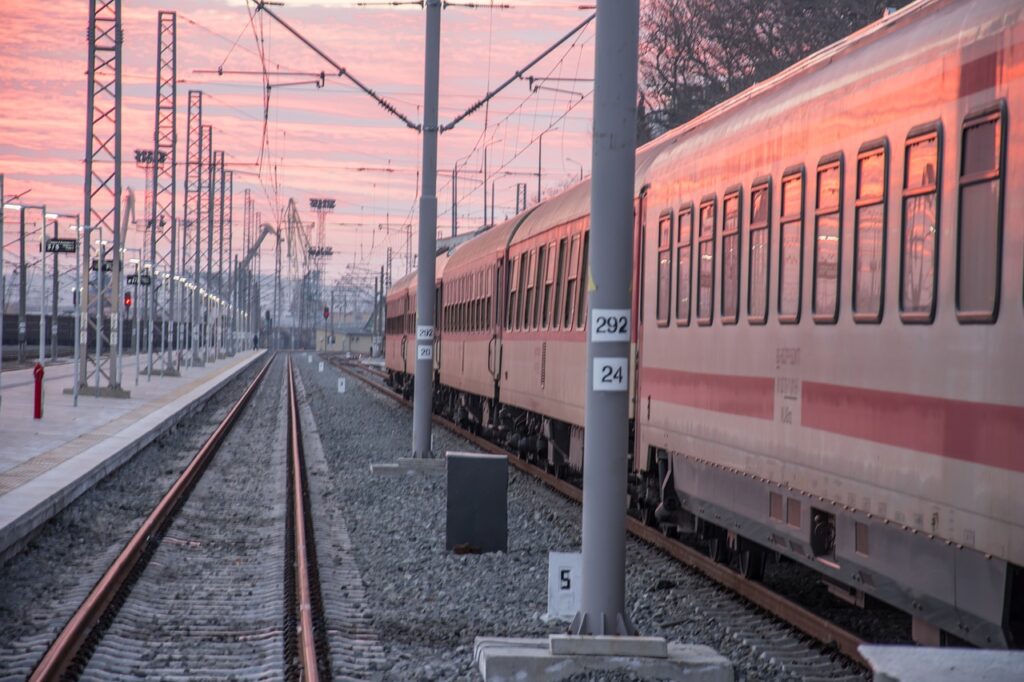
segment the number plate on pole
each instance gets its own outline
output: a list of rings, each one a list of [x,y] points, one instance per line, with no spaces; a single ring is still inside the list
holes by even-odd
[[[433,345],[417,345],[417,360],[429,360],[433,358]]]
[[[594,309],[591,313],[591,342],[621,342],[630,340],[630,309]]]
[[[433,326],[425,325],[417,325],[416,332],[416,337],[418,341],[432,341],[434,338],[434,330]]]
[[[628,359],[623,357],[605,357],[603,358],[594,358],[593,375],[593,390],[617,392],[626,391],[628,384]]]

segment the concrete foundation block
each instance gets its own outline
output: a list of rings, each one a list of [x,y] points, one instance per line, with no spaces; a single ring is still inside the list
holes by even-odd
[[[1024,679],[1024,651],[942,648],[911,646],[862,645],[857,649],[867,661],[874,675],[875,682],[950,682],[968,680],[972,682],[998,682]]]
[[[578,635],[556,634],[549,637],[550,652],[554,655],[584,655],[629,656],[664,658],[668,657],[668,645],[666,639],[659,637],[582,636]]]
[[[500,682],[525,680],[547,682],[562,680],[574,675],[591,672],[626,673],[642,679],[657,680],[681,680],[705,682],[731,682],[733,677],[732,663],[707,646],[668,643],[664,657],[628,655],[556,654],[552,652],[553,647],[562,648],[563,644],[554,645],[551,638],[532,638],[526,639],[477,637],[474,648],[474,661],[486,682]],[[586,645],[595,648],[599,643],[591,642]]]
[[[413,474],[444,474],[446,469],[446,463],[444,459],[400,458],[395,462],[371,463],[370,468],[372,474],[398,476]]]

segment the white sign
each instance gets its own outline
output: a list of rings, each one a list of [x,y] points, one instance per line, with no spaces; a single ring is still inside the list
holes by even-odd
[[[310,365],[312,362],[312,358],[311,354],[307,354],[307,361]]]
[[[324,368],[324,362],[322,361],[321,360],[318,364],[318,370],[321,374],[323,372]]]
[[[339,377],[338,382],[337,389],[339,394],[344,394],[346,390],[346,379],[343,377]]]
[[[628,359],[624,357],[593,358],[593,391],[601,391],[623,392],[627,390],[628,382]]]
[[[416,334],[417,341],[432,341],[434,338],[434,330],[433,326],[427,325],[417,325]]]
[[[591,342],[621,342],[630,340],[630,309],[593,309],[591,313]]]
[[[417,345],[417,360],[431,360],[433,357],[433,345]]]
[[[548,599],[548,606],[547,617],[551,619],[572,620],[575,616],[579,609],[582,558],[580,553],[549,552]]]

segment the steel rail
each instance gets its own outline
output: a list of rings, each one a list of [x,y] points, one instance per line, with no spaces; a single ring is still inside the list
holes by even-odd
[[[182,502],[196,483],[266,375],[275,357],[271,357],[172,486],[164,495],[131,538],[73,615],[37,665],[29,679],[33,682],[63,678],[70,670],[88,637],[123,587],[154,539],[162,534]]]
[[[626,528],[631,534],[665,552],[680,562],[699,571],[718,583],[779,618],[809,637],[827,646],[831,646],[848,658],[866,668],[870,667],[857,649],[864,642],[861,638],[772,590],[760,582],[749,580],[727,566],[716,562],[697,550],[667,536],[637,519],[627,515]],[[443,417],[433,414],[433,421],[492,454],[504,454],[516,468],[533,476],[564,496],[582,504],[582,490],[577,486],[553,475],[479,436],[457,426]],[[356,370],[354,365],[332,360],[331,364],[381,393],[408,407],[412,404],[387,387],[361,374],[362,366]]]
[[[289,403],[289,455],[291,462],[292,481],[293,529],[295,544],[296,599],[298,621],[299,651],[303,677],[308,682],[315,682],[319,680],[312,601],[310,568],[305,524],[307,515],[304,503],[302,467],[302,453],[298,403],[295,387],[292,358],[289,354],[287,367]]]

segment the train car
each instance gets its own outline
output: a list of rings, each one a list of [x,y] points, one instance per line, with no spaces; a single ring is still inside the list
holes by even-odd
[[[388,384],[397,390],[407,399],[411,397],[416,363],[416,308],[417,272],[413,271],[403,276],[392,285],[385,298],[385,366]],[[437,256],[435,268],[435,282],[438,301],[443,293],[443,277],[449,254],[445,252]],[[440,322],[435,304],[434,366],[435,378],[439,368],[441,339]]]
[[[915,640],[1020,647],[1024,639],[1024,399],[1024,125],[1024,6],[1017,0],[922,0],[847,38],[666,135],[650,173],[644,245],[633,504],[665,525],[702,534],[717,559],[735,552],[745,573],[758,575],[769,550],[819,570],[835,592],[857,603],[874,596],[913,615]]]
[[[445,271],[443,295],[441,299],[442,332],[446,341],[440,346],[440,379],[437,392],[442,413],[463,427],[492,435],[495,407],[499,400],[499,383],[502,349],[502,304],[504,292],[505,266],[509,242],[529,212],[525,212],[510,220],[490,228],[452,251]]]

